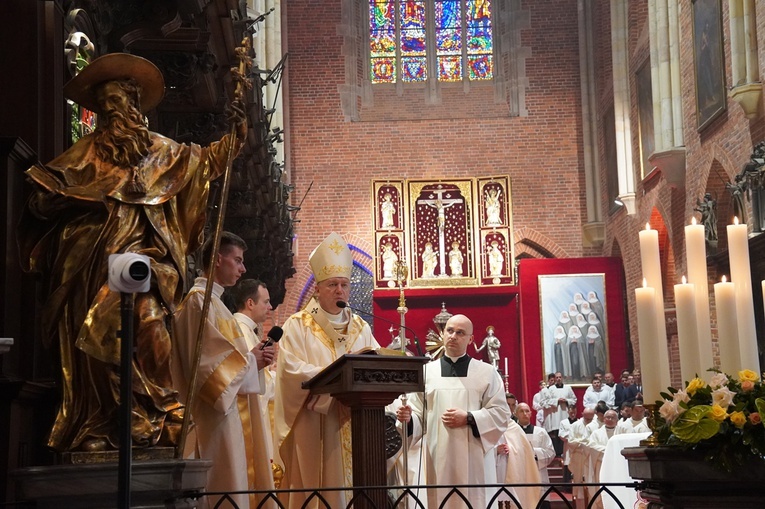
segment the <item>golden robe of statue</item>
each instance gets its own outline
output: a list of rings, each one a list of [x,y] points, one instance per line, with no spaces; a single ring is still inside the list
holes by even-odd
[[[120,294],[110,291],[107,283],[108,255],[132,251],[151,258],[151,292],[136,295],[134,333],[132,435],[135,447],[175,443],[180,427],[180,404],[172,383],[169,366],[171,343],[165,320],[182,298],[188,255],[198,247],[205,222],[209,182],[224,172],[229,143],[236,143],[234,155],[241,146],[237,138],[226,137],[206,148],[182,144],[142,128],[138,103],[142,85],[118,85],[119,72],[137,72],[125,65],[140,57],[112,53],[93,62],[86,70],[104,58],[115,57],[97,70],[108,77],[100,81],[89,75],[101,122],[97,129],[45,166],[35,165],[26,172],[35,189],[20,227],[20,245],[26,270],[43,273],[50,288],[43,312],[42,327],[44,337],[59,349],[62,374],[62,402],[47,444],[58,451],[95,450],[117,447],[120,345]]]

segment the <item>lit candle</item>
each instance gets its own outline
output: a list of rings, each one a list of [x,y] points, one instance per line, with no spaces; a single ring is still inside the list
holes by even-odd
[[[659,366],[657,352],[661,343],[657,335],[657,321],[656,293],[654,288],[647,287],[646,279],[644,278],[643,287],[635,289],[637,313],[639,355],[641,371],[642,389],[644,401],[651,404],[659,399],[661,390],[666,390],[666,386],[662,388],[658,371]]]
[[[736,296],[736,308],[740,355],[742,368],[752,370],[756,373],[760,372],[759,360],[755,325],[748,243],[748,230],[746,224],[738,224],[738,218],[734,218],[734,224],[727,226],[729,261],[731,272],[731,279],[734,285]]]
[[[709,293],[707,269],[705,231],[703,225],[697,224],[694,216],[691,225],[685,226],[685,235],[686,257],[688,268],[688,281],[695,286],[695,309],[697,325],[697,332],[700,367],[703,371],[714,366],[712,347],[709,301]],[[704,372],[705,376],[709,379],[710,373]]]
[[[681,284],[674,285],[677,323],[681,374],[682,380],[686,382],[701,374],[698,344],[698,337],[695,308],[695,290],[694,285],[686,283],[686,279],[683,275]]]
[[[651,229],[647,222],[646,229],[639,232],[642,272],[644,277],[647,281],[647,286],[654,289],[655,295],[657,337],[658,341],[653,355],[657,356],[657,375],[660,386],[666,389],[671,384],[667,343],[666,323],[665,319],[662,281],[658,237],[658,231]]]
[[[736,301],[734,284],[727,281],[724,275],[721,282],[714,284],[715,303],[718,333],[718,342],[720,353],[720,370],[729,374],[737,374],[742,368],[738,340],[738,331],[736,315]]]

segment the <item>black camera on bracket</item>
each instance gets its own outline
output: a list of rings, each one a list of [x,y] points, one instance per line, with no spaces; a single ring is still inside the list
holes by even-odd
[[[110,290],[126,293],[144,293],[149,291],[151,279],[151,270],[150,257],[135,253],[123,253],[109,255],[109,272],[108,283]]]

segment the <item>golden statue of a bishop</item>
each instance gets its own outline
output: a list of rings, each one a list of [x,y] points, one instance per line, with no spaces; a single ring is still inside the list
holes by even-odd
[[[132,436],[134,447],[177,444],[182,408],[172,384],[169,366],[171,341],[165,322],[182,298],[188,256],[200,245],[210,182],[224,172],[230,144],[237,155],[246,135],[246,124],[240,110],[236,137],[228,135],[207,147],[181,144],[145,128],[143,113],[155,108],[164,95],[164,79],[158,68],[143,58],[119,52],[97,58],[65,86],[65,96],[99,115],[97,128],[47,165],[35,165],[25,172],[35,189],[21,222],[19,243],[26,270],[42,273],[48,286],[42,325],[44,337],[59,351],[62,377],[61,404],[47,444],[59,452],[80,450],[95,451],[117,448],[120,344],[120,295],[107,287],[108,255],[131,251],[151,258],[151,292],[135,295],[135,354],[133,358]]]

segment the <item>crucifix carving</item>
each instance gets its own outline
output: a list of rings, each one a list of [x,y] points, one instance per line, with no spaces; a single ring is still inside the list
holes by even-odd
[[[440,277],[447,277],[446,266],[445,233],[445,224],[446,222],[445,209],[463,202],[463,198],[452,198],[447,194],[446,199],[443,194],[453,192],[451,190],[441,189],[431,190],[431,196],[425,200],[425,198],[419,199],[417,203],[435,208],[438,214],[437,221],[439,240],[439,249],[438,251],[439,257]]]

